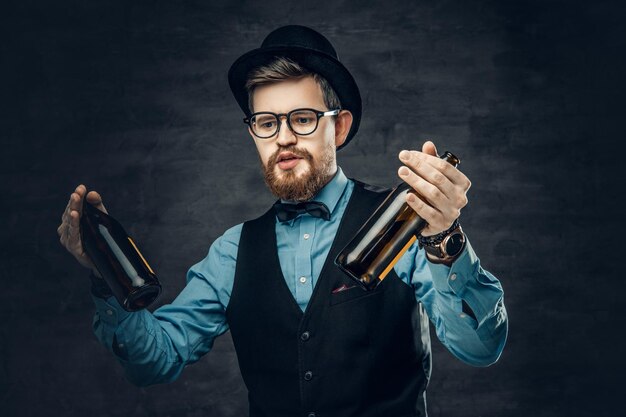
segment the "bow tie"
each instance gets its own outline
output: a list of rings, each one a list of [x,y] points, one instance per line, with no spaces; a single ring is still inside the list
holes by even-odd
[[[303,202],[295,204],[283,203],[279,201],[274,204],[273,206],[279,221],[284,222],[293,219],[302,214],[308,213],[312,216],[324,219],[325,220],[330,220],[330,212],[327,206],[323,203],[315,201]]]

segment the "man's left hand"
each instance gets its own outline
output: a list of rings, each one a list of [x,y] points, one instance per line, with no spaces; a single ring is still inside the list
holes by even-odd
[[[416,194],[411,192],[407,193],[407,203],[429,224],[420,232],[424,236],[429,236],[437,234],[449,228],[460,215],[460,210],[469,203],[466,194],[471,185],[470,180],[454,166],[439,157],[434,142],[428,141],[423,144],[422,151],[401,151],[398,158],[407,166],[400,167],[398,171],[400,178],[413,188]]]

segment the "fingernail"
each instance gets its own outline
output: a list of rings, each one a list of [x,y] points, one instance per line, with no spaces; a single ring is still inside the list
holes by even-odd
[[[406,150],[402,150],[399,155],[400,159],[403,161],[408,161],[410,158],[410,152]]]
[[[414,202],[415,200],[416,199],[414,194],[409,193],[407,197],[407,200],[410,202]]]
[[[405,176],[409,175],[409,169],[405,166],[404,166],[399,169],[399,173],[401,176]]]

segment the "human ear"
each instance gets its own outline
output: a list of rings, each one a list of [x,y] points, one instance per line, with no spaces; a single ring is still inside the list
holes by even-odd
[[[351,112],[347,110],[341,110],[337,116],[335,122],[335,144],[337,148],[341,146],[344,143],[349,132],[353,121],[353,117]]]
[[[252,139],[256,142],[256,137],[253,133],[249,125],[247,129],[248,131],[248,132]]]

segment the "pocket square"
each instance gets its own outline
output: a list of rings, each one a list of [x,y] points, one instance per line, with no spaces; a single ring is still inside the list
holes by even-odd
[[[342,285],[334,289],[333,289],[331,293],[334,294],[350,289],[356,287],[356,284],[354,285],[349,286],[345,284],[342,284]]]

